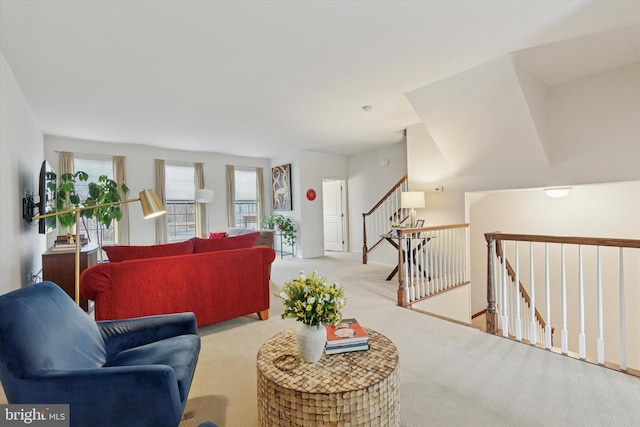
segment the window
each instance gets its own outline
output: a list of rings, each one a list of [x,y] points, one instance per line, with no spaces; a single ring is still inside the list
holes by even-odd
[[[235,167],[235,212],[236,226],[251,229],[259,229],[258,225],[256,186],[256,170],[252,168]]]
[[[194,201],[195,193],[194,168],[192,165],[179,165],[166,163],[165,168],[165,179],[167,228],[168,242],[174,242],[187,240],[195,236],[195,205]]]
[[[113,180],[113,162],[111,157],[106,158],[102,157],[85,157],[76,154],[74,157],[74,171],[85,171],[89,176],[86,182],[76,181],[75,186],[76,191],[83,201],[88,195],[88,182],[97,182],[100,176],[104,175]],[[90,219],[82,218],[83,223],[81,233],[87,233],[89,240],[93,242],[99,242],[98,238],[99,224],[95,218]],[[102,242],[103,245],[115,244],[114,227],[113,222],[108,229],[103,229]]]

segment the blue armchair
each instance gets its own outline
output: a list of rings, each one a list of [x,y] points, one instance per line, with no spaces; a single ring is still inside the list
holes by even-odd
[[[9,403],[24,404],[70,404],[70,425],[83,427],[116,426],[178,426],[184,410],[200,351],[200,341],[193,312],[111,321],[96,322],[74,303],[62,289],[50,282],[43,282],[0,295],[0,379]]]

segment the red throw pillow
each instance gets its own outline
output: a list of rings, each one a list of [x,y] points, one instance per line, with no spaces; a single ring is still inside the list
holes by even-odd
[[[226,236],[226,232],[210,232],[209,235],[209,239],[218,239],[225,238]]]
[[[253,247],[259,236],[259,232],[255,232],[237,236],[227,237],[220,239],[209,239],[195,238],[195,248],[194,252],[197,253],[225,250]]]
[[[183,242],[145,246],[116,245],[118,246],[102,246],[107,254],[110,262],[119,262],[129,260],[178,255],[190,254],[194,253],[194,244],[192,239]]]

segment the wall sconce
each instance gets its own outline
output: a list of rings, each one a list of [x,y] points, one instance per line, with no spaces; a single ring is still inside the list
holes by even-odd
[[[415,227],[417,218],[417,215],[414,208],[425,208],[425,201],[424,192],[416,191],[410,191],[406,192],[401,192],[401,208],[410,208],[410,219],[411,227]]]
[[[569,192],[571,189],[571,187],[555,187],[551,188],[545,188],[544,190],[547,196],[553,198],[561,198],[567,196]]]

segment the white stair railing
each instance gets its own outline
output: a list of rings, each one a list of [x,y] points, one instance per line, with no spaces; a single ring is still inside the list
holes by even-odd
[[[640,334],[627,335],[626,323],[640,324],[640,311],[626,311],[626,306],[633,303],[627,296],[640,294],[640,246],[640,240],[625,239],[486,233],[488,248],[488,285],[487,332],[495,334],[502,330],[502,336],[515,336],[517,340],[527,340],[532,344],[540,344],[549,349],[553,349],[551,321],[560,322],[561,332],[559,352],[587,361],[618,368],[623,371],[640,369]],[[522,285],[530,296],[529,305],[524,306],[517,295]],[[543,294],[544,317],[535,310],[536,301]],[[528,257],[520,255],[522,242],[528,242]],[[503,263],[502,259],[513,260],[515,271],[509,271],[509,262]],[[539,276],[544,278],[544,284],[538,284],[534,279]],[[520,283],[522,277],[529,277],[529,284]],[[520,261],[528,258],[528,265]],[[630,359],[633,366],[627,366]]]
[[[550,344],[552,337],[552,330],[548,324],[541,320],[540,314],[536,311],[535,298],[535,286],[531,287],[532,291],[530,295],[523,288],[520,283],[520,277],[519,246],[516,244],[515,279],[509,274],[508,263],[503,262],[497,253],[504,253],[503,250],[493,251],[494,261],[494,275],[497,279],[496,287],[498,320],[498,328],[504,337],[512,337],[518,341],[525,341],[535,345],[545,345],[547,339]],[[529,283],[535,283],[533,270],[530,270]],[[533,264],[533,252],[530,252],[530,263]]]
[[[469,247],[468,243],[469,233],[469,224],[456,224],[443,226],[400,229],[396,230],[396,237],[398,246],[399,274],[398,305],[407,306],[419,301],[469,282]]]

